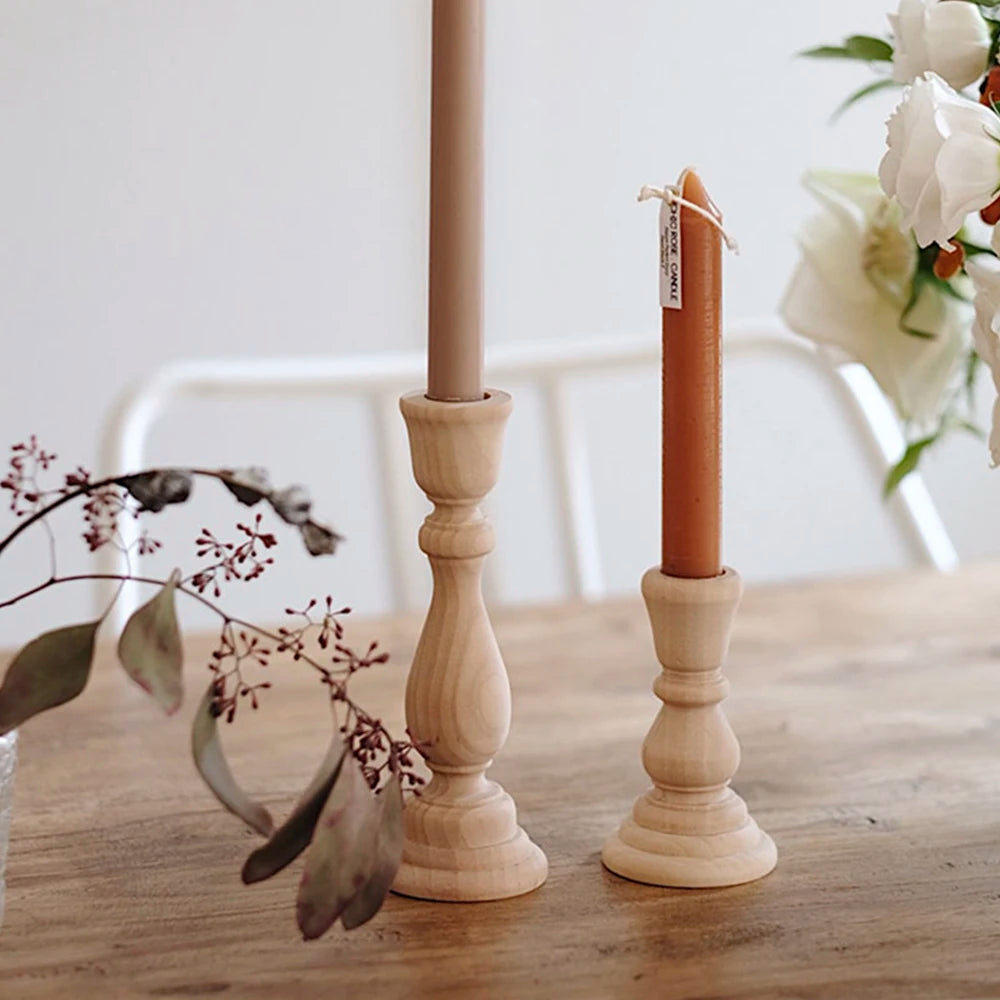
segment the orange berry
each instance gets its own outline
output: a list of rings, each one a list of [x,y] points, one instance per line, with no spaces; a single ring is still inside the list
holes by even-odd
[[[961,268],[965,260],[965,250],[961,243],[953,243],[954,249],[948,250],[943,247],[939,249],[933,268],[935,276],[943,280],[947,280],[953,277]]]
[[[995,66],[989,72],[982,86],[979,102],[988,107],[994,104],[1000,106],[1000,66]]]
[[[1000,196],[980,211],[980,217],[985,224],[989,225],[996,225],[1000,220]]]

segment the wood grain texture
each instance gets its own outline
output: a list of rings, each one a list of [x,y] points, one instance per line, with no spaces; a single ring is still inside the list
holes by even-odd
[[[305,945],[296,936],[293,908],[299,865],[254,888],[239,885],[239,866],[258,840],[220,810],[201,786],[185,753],[192,695],[178,717],[166,720],[121,674],[107,651],[80,701],[31,722],[22,732],[5,921],[0,935],[0,994],[4,999],[213,997],[292,1000],[346,996],[389,998],[728,998],[732,1000],[953,1000],[1000,997],[1000,567],[986,566],[947,576],[923,574],[747,591],[737,618],[726,670],[733,687],[725,706],[745,752],[735,786],[781,849],[781,865],[766,879],[728,889],[661,889],[621,880],[600,865],[600,844],[648,784],[636,745],[660,705],[648,688],[656,669],[646,612],[638,598],[614,604],[501,611],[493,617],[513,687],[514,720],[508,744],[493,768],[498,780],[517,791],[521,821],[550,857],[550,880],[536,892],[501,902],[455,906],[392,896],[371,925]],[[326,699],[309,671],[274,665],[275,687],[260,711],[223,732],[237,777],[280,816],[289,808],[326,749],[329,732]],[[350,623],[351,642],[378,635],[394,657],[358,694],[393,726],[401,724],[405,675],[420,619]],[[186,665],[189,691],[201,690],[209,645],[191,641]]]
[[[606,867],[623,877],[653,885],[693,888],[729,886],[752,881],[769,873],[777,861],[775,845],[749,814],[745,802],[729,785],[740,763],[740,746],[721,706],[730,686],[722,671],[742,590],[740,576],[729,567],[713,578],[686,579],[667,576],[656,566],[644,574],[641,585],[661,671],[652,688],[663,703],[642,745],[642,762],[654,786],[636,801],[630,815],[606,842],[601,856]]]
[[[430,767],[432,778],[419,799],[406,810],[404,854],[393,890],[419,898],[467,902],[508,898],[536,889],[547,877],[545,856],[518,824],[515,801],[497,782],[486,779],[485,772],[506,741],[511,721],[511,698],[507,673],[482,596],[483,560],[495,547],[494,531],[479,505],[495,484],[499,473],[504,429],[513,405],[509,394],[491,389],[486,398],[472,402],[438,402],[416,392],[402,397],[400,405],[408,430],[415,479],[434,506],[419,530],[419,545],[430,561],[433,578],[432,596],[406,685],[406,725]]]

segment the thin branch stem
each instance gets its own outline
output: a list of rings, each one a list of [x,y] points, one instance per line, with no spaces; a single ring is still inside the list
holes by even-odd
[[[113,573],[84,573],[59,577],[53,576],[48,580],[14,597],[0,602],[0,610],[15,605],[23,600],[36,595],[58,584],[88,581],[128,581],[162,587],[167,585],[169,581],[155,578]],[[235,625],[249,630],[277,644],[281,644],[285,640],[278,634],[248,621],[231,615],[197,592],[181,585],[177,587],[178,591],[199,602],[221,618],[225,627]],[[298,658],[324,676],[331,676],[339,672],[323,666],[307,654],[299,650]]]
[[[49,522],[46,520],[42,522],[47,534],[48,541],[50,572],[51,576],[55,577],[57,573],[56,542],[55,535]]]
[[[108,486],[121,485],[122,481],[137,476],[148,475],[158,470],[150,469],[134,473],[122,474],[89,483],[61,496],[44,507],[40,508],[24,519],[5,537],[0,542],[0,554],[23,532],[61,506],[75,499],[92,494],[95,491]],[[184,470],[194,475],[215,479],[225,482],[227,477],[219,470],[194,468]]]

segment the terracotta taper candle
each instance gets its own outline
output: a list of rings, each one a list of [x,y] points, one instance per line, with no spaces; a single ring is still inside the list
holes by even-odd
[[[668,228],[668,239],[679,239],[678,270],[683,290],[679,308],[662,304],[662,572],[679,577],[711,577],[720,573],[721,503],[721,233],[711,221],[680,202],[666,207],[676,229]],[[721,217],[696,172],[687,168],[675,188],[686,203],[697,206],[721,223]]]

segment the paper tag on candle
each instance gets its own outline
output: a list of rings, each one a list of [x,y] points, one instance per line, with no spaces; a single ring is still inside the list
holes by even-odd
[[[660,231],[660,270],[659,275],[660,303],[663,308],[678,310],[682,309],[682,269],[681,248],[680,205],[662,201],[659,217]]]

